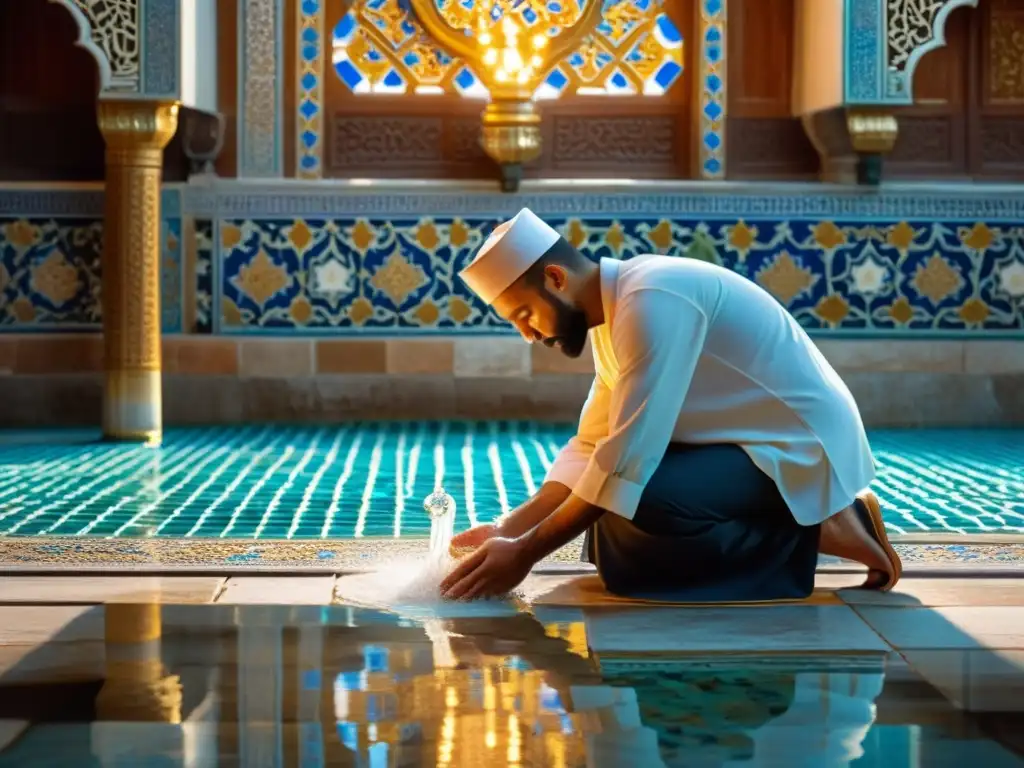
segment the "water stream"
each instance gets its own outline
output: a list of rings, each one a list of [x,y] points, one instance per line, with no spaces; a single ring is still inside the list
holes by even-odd
[[[424,509],[432,521],[429,545],[426,557],[407,558],[382,564],[371,572],[348,577],[339,582],[338,597],[343,601],[359,605],[399,611],[432,614],[432,607],[440,604],[439,586],[454,562],[449,550],[454,533],[456,502],[439,485],[424,501]]]
[[[440,583],[450,571],[455,561],[450,552],[450,545],[454,535],[456,501],[439,486],[424,499],[424,509],[431,521],[429,546],[425,557],[408,558],[382,563],[372,571],[339,579],[336,589],[336,599],[349,604],[391,611],[410,619],[426,621],[441,618],[514,615],[518,610],[510,600],[479,600],[468,603],[443,601],[439,593]]]
[[[451,557],[449,550],[454,533],[455,509],[455,500],[439,486],[424,500],[424,508],[431,520],[431,527],[429,549],[429,559],[432,565],[446,565]]]

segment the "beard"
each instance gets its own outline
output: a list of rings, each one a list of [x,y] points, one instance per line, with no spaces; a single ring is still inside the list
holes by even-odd
[[[555,309],[557,316],[555,334],[544,341],[547,346],[552,347],[557,345],[564,355],[571,358],[578,358],[582,353],[586,345],[589,326],[584,312],[576,308],[563,303],[556,298],[551,298],[551,304]]]

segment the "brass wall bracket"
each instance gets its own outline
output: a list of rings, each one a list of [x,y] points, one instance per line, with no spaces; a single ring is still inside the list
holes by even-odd
[[[887,110],[864,108],[849,108],[847,112],[847,126],[852,146],[857,155],[857,183],[876,187],[881,181],[883,157],[893,150],[898,137],[898,122],[896,116]]]

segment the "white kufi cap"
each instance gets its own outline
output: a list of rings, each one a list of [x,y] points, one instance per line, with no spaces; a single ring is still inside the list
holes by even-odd
[[[475,256],[474,260],[459,273],[461,278],[478,297],[489,305],[518,279],[550,249],[560,239],[560,234],[525,207],[512,219],[497,226]]]

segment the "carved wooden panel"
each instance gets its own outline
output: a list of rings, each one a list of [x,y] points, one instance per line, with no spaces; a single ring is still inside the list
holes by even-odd
[[[554,117],[552,126],[553,140],[550,147],[552,165],[568,166],[596,161],[611,164],[656,164],[673,163],[675,159],[676,120],[671,116],[593,116],[585,117],[567,115]]]
[[[779,118],[791,116],[795,0],[729,0],[728,52],[729,74],[729,114],[733,117]],[[734,147],[730,145],[729,162],[733,162]]]
[[[1024,4],[1017,0],[989,0],[981,9],[983,42],[982,49],[983,104],[1024,107]]]
[[[1017,0],[984,0],[977,13],[978,63],[975,79],[978,93],[971,120],[971,136],[969,146],[972,172],[977,176],[1020,179],[1024,172],[1024,4]]]
[[[730,0],[728,36],[729,86],[729,108],[727,122],[728,176],[732,179],[807,179],[816,177],[819,159],[800,121],[792,117],[795,16],[795,0]]]
[[[1005,171],[1007,175],[1015,176],[1019,180],[1024,167],[1024,116],[999,116],[985,118],[981,121],[980,135],[978,140],[981,164],[980,172],[990,171],[993,175],[1004,175],[999,171]]]
[[[727,145],[729,149],[729,178],[735,179],[816,179],[819,166],[818,154],[811,143],[799,118],[741,118],[729,117],[727,125]]]
[[[885,177],[890,178],[918,178],[927,177],[950,178],[962,177],[968,172],[967,155],[967,138],[968,68],[972,51],[971,46],[972,8],[962,8],[950,15],[946,28],[947,45],[927,53],[918,65],[914,81],[915,105],[898,111],[900,129],[895,148],[885,163]]]
[[[476,116],[405,115],[401,114],[361,115],[334,113],[327,122],[328,129],[325,169],[329,175],[337,177],[359,177],[478,178],[493,174],[493,164],[478,145],[479,120]]]
[[[362,117],[348,116],[332,122],[330,139],[332,164],[338,167],[369,168],[379,165],[431,163],[441,162],[442,156],[442,121],[441,117],[427,118],[393,117]]]
[[[963,116],[935,114],[929,115],[900,115],[898,140],[885,165],[889,174],[906,177],[947,175],[951,176],[966,173]]]

